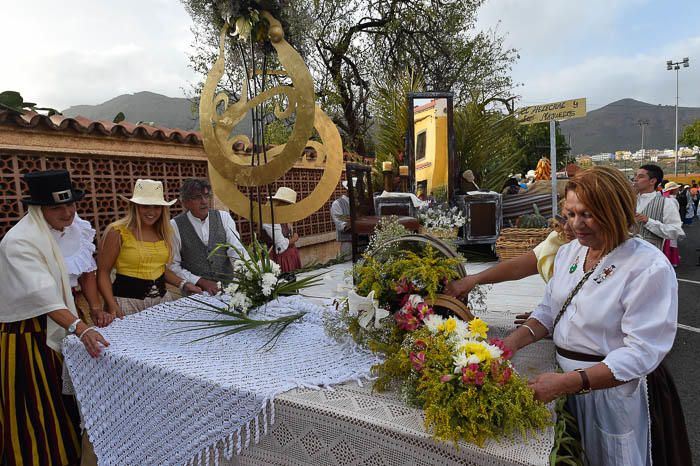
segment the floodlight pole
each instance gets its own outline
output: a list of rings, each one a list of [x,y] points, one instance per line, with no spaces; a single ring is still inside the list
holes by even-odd
[[[675,154],[674,169],[674,176],[678,176],[678,118],[679,96],[679,71],[682,64],[684,68],[689,67],[689,58],[685,57],[682,61],[674,62],[671,60],[666,61],[667,70],[676,70],[676,97],[675,120],[675,134],[674,145],[675,149],[674,154]]]
[[[556,124],[555,120],[550,120],[550,154],[551,174],[552,178],[551,182],[552,192],[552,218],[557,214],[557,174],[556,137]]]

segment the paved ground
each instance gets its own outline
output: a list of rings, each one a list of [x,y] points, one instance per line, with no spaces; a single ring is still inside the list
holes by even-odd
[[[700,223],[697,222],[691,226],[685,227],[686,239],[679,242],[682,263],[676,270],[679,281],[679,324],[695,328],[696,332],[689,329],[679,328],[673,349],[666,359],[666,364],[673,374],[682,402],[694,459],[696,463],[700,460],[700,404],[697,399],[700,392],[700,358],[697,352],[700,348],[700,266],[696,265],[698,261],[698,254],[694,250],[700,247]],[[690,280],[698,283],[687,282],[683,280]]]

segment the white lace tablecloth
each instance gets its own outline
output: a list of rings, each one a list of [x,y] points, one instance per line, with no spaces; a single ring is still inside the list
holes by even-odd
[[[271,314],[299,309],[310,310],[303,323],[289,328],[271,352],[257,351],[267,338],[253,331],[215,341],[187,344],[200,333],[168,334],[183,325],[172,321],[178,318],[211,317],[211,314],[187,313],[192,302],[183,300],[158,306],[118,322],[101,331],[112,343],[99,360],[92,360],[74,336],[66,340],[64,347],[65,361],[73,380],[83,415],[100,464],[166,464],[285,465],[289,466],[318,465],[547,465],[555,434],[552,428],[526,438],[518,437],[489,442],[482,448],[461,442],[459,448],[432,440],[424,428],[422,411],[405,405],[395,393],[372,393],[371,384],[362,379],[375,358],[350,346],[341,346],[324,335],[320,315],[322,308],[296,297],[284,299],[284,306],[268,309]],[[551,340],[543,340],[520,351],[513,360],[519,372],[529,376],[554,369],[554,349]],[[512,325],[512,316],[480,315],[490,324],[493,336],[503,336]],[[347,382],[321,391],[318,386]]]
[[[187,326],[175,319],[212,319],[214,314],[192,308],[204,306],[187,298],[153,307],[114,323],[100,332],[111,342],[99,359],[92,359],[75,336],[64,341],[64,357],[80,406],[82,415],[100,465],[215,464],[263,438],[275,419],[274,400],[279,394],[301,387],[317,387],[363,379],[376,361],[375,355],[357,350],[353,345],[339,345],[325,335],[321,318],[323,308],[296,296],[280,299],[254,315],[270,317],[302,311],[308,312],[301,323],[292,324],[281,336],[271,351],[260,350],[270,335],[261,330],[247,331],[223,338],[192,343],[195,339],[215,332],[203,331],[172,333]]]
[[[278,397],[276,403],[276,421],[269,434],[225,464],[231,466],[253,466],[368,465],[385,466],[478,465],[482,466],[511,465],[547,465],[554,440],[554,429],[550,427],[534,436],[524,439],[518,436],[498,442],[489,440],[483,448],[462,442],[457,449],[452,444],[435,442],[425,430],[422,411],[405,405],[395,393],[373,393],[369,384],[359,387],[356,383],[346,383],[331,390],[295,389]],[[530,376],[554,369],[554,348],[551,340],[544,340],[525,348],[515,356],[514,363],[520,372]],[[503,324],[512,324],[512,319]]]

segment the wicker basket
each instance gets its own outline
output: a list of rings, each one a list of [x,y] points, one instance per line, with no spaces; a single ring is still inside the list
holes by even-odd
[[[496,253],[501,260],[510,259],[531,251],[536,245],[545,240],[552,230],[548,228],[535,228],[531,229],[523,228],[505,228],[501,230],[500,235],[496,243]]]

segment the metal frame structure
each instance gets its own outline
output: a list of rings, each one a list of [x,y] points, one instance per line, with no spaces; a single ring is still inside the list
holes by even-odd
[[[415,144],[414,109],[413,102],[417,99],[446,99],[447,103],[448,148],[447,152],[448,156],[448,198],[450,203],[454,204],[454,197],[455,193],[459,187],[459,164],[456,156],[454,126],[454,94],[451,92],[423,92],[409,93],[407,97],[407,133],[405,147],[405,154],[408,160],[409,172],[409,191],[415,194],[416,190],[415,165]]]

